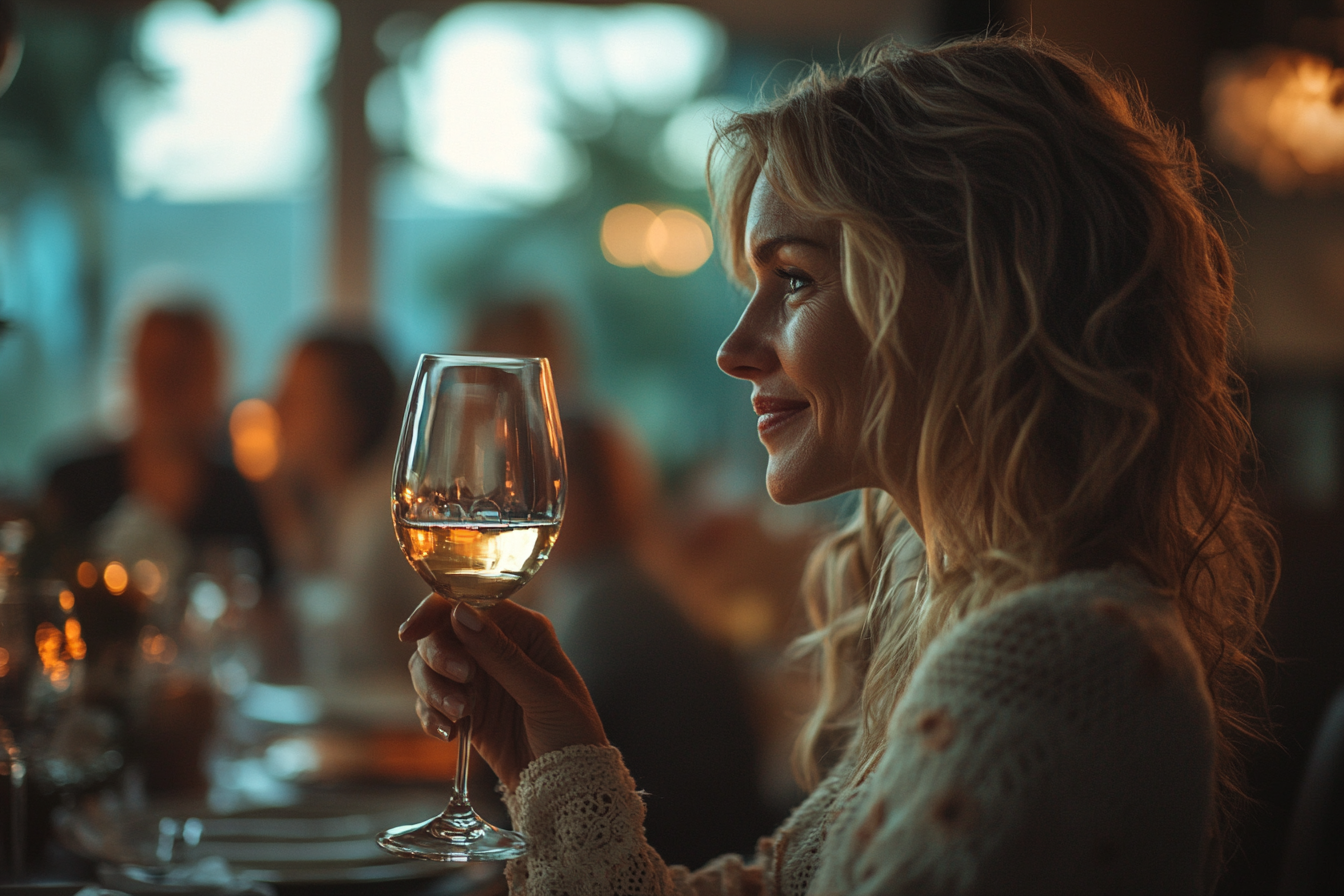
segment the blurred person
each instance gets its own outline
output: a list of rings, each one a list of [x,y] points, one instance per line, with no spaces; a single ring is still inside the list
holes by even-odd
[[[639,561],[640,543],[649,532],[663,529],[655,474],[629,435],[599,415],[574,411],[584,392],[579,352],[559,304],[540,295],[484,304],[468,327],[464,350],[553,358],[553,372],[565,388],[561,405],[569,490],[561,535],[548,561],[519,599],[545,613],[554,623],[559,640],[583,676],[616,744],[649,797],[646,825],[650,842],[678,862],[701,862],[724,851],[751,845],[767,813],[759,797],[758,745],[741,671],[730,650],[698,630]]]
[[[1158,120],[1141,95],[1046,41],[1024,36],[967,39],[924,50],[880,43],[837,73],[814,67],[778,98],[723,123],[709,168],[730,271],[752,295],[717,357],[724,372],[749,382],[773,500],[789,505],[860,490],[857,518],[817,549],[806,591],[816,630],[798,644],[816,662],[821,697],[798,741],[797,765],[813,791],[751,861],[727,855],[696,871],[667,864],[642,834],[643,802],[580,678],[542,615],[506,601],[487,613],[434,596],[401,629],[419,648],[410,670],[425,731],[447,738],[469,713],[475,747],[502,779],[512,818],[530,846],[508,869],[512,893],[635,894],[1205,893],[1214,887],[1240,788],[1237,742],[1265,728],[1254,707],[1263,616],[1279,565],[1272,532],[1242,478],[1253,443],[1230,358],[1234,302],[1232,266],[1192,145]]]
[[[391,468],[402,396],[393,372],[378,346],[364,334],[331,328],[302,339],[291,351],[274,404],[280,421],[281,453],[276,472],[264,485],[265,505],[283,564],[298,634],[304,678],[311,684],[328,687],[400,675],[410,652],[393,638],[374,634],[391,630],[424,595],[424,584],[400,554],[389,515]]]
[[[271,590],[274,567],[270,541],[254,492],[227,457],[223,432],[224,348],[215,318],[198,299],[185,298],[147,310],[134,328],[129,369],[133,420],[127,439],[56,467],[46,484],[39,515],[44,537],[78,561],[117,559],[133,570],[140,560],[151,560],[164,574],[151,601],[126,600],[135,591],[116,592],[105,589],[101,580],[84,593],[79,612],[89,646],[89,697],[125,712],[130,763],[144,771],[143,784],[152,792],[204,792],[203,750],[213,730],[216,701],[211,685],[190,662],[159,679],[148,676],[136,685],[132,676],[142,626],[153,623],[178,638],[191,575],[206,574],[240,602],[256,652],[258,674],[283,674],[291,650]]]
[[[581,348],[577,336],[559,300],[539,291],[516,294],[492,294],[481,297],[461,341],[464,351],[544,358],[549,360],[559,406],[571,412],[588,400]]]
[[[49,476],[42,503],[43,520],[65,538],[93,541],[96,549],[113,555],[134,549],[182,569],[193,561],[189,556],[219,546],[255,551],[263,581],[268,581],[273,570],[272,548],[253,491],[229,460],[222,459],[224,351],[216,322],[203,304],[190,299],[149,309],[133,332],[130,373],[134,423],[130,436],[121,442],[58,466]]]
[[[648,839],[669,861],[701,863],[728,850],[748,848],[769,818],[759,794],[758,740],[741,671],[731,651],[698,630],[636,560],[630,543],[653,505],[637,496],[650,493],[649,475],[627,439],[615,427],[592,418],[569,416],[562,419],[569,483],[563,531],[543,571],[521,598],[524,604],[544,612],[554,625],[557,638],[583,678],[611,739],[645,793],[649,811],[644,823]]]

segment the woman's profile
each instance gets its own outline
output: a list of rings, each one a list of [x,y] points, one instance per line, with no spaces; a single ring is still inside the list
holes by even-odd
[[[816,628],[799,646],[816,659],[821,697],[798,742],[797,764],[813,792],[752,859],[728,855],[697,871],[667,866],[642,838],[640,796],[543,617],[506,603],[485,615],[430,597],[402,629],[420,647],[411,668],[424,727],[445,737],[470,706],[477,748],[501,777],[515,825],[533,844],[508,870],[513,893],[702,893],[1205,892],[1212,887],[1239,786],[1235,743],[1259,725],[1245,701],[1278,560],[1271,533],[1242,482],[1251,440],[1229,356],[1233,276],[1227,248],[1203,199],[1200,167],[1189,144],[1156,120],[1142,99],[1051,44],[1003,36],[921,50],[879,45],[842,72],[811,71],[779,98],[726,123],[714,148],[712,187],[729,270],[752,294],[717,360],[726,373],[750,382],[772,498],[789,504],[861,489],[858,515],[815,553],[804,589]]]

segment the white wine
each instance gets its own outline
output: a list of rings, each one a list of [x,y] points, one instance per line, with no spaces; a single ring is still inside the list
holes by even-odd
[[[532,577],[546,559],[556,539],[558,524],[517,523],[513,524],[449,522],[411,523],[396,518],[395,527],[398,541],[411,566],[438,593],[462,600],[474,607],[487,608],[512,594]]]

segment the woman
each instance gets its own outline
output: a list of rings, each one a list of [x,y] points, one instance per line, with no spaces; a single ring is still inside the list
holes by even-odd
[[[1216,876],[1227,808],[1238,791],[1233,740],[1256,727],[1238,697],[1255,676],[1253,655],[1277,560],[1268,529],[1241,484],[1250,439],[1227,359],[1233,276],[1223,239],[1198,198],[1200,172],[1189,145],[1156,122],[1144,104],[1059,49],[1027,39],[998,37],[919,51],[880,46],[842,76],[815,71],[764,110],[737,116],[720,135],[717,200],[730,268],[754,293],[718,358],[726,372],[751,381],[772,498],[791,503],[863,488],[859,517],[817,552],[807,586],[817,631],[802,642],[819,660],[823,695],[798,744],[802,769],[817,787],[750,864],[728,856],[697,872],[666,867],[640,836],[638,796],[544,621],[508,604],[484,616],[433,597],[407,622],[403,637],[421,639],[411,668],[426,729],[444,736],[470,706],[478,747],[503,780],[515,824],[532,838],[533,850],[509,869],[516,893],[664,893],[1205,892]]]
[[[408,566],[387,523],[388,478],[399,390],[393,371],[374,339],[357,331],[328,327],[308,335],[292,348],[276,398],[282,449],[276,472],[262,485],[265,509],[285,566],[291,610],[296,621],[302,679],[342,693],[357,685],[369,686],[374,673],[390,674],[407,656],[406,646],[390,639],[368,637],[369,631],[390,630],[423,595],[423,581]]]

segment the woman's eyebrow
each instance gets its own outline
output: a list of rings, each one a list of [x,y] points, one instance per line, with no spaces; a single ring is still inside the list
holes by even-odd
[[[825,251],[829,251],[829,246],[817,240],[799,235],[784,234],[763,241],[752,247],[751,254],[756,264],[763,265],[785,245],[804,245]]]

